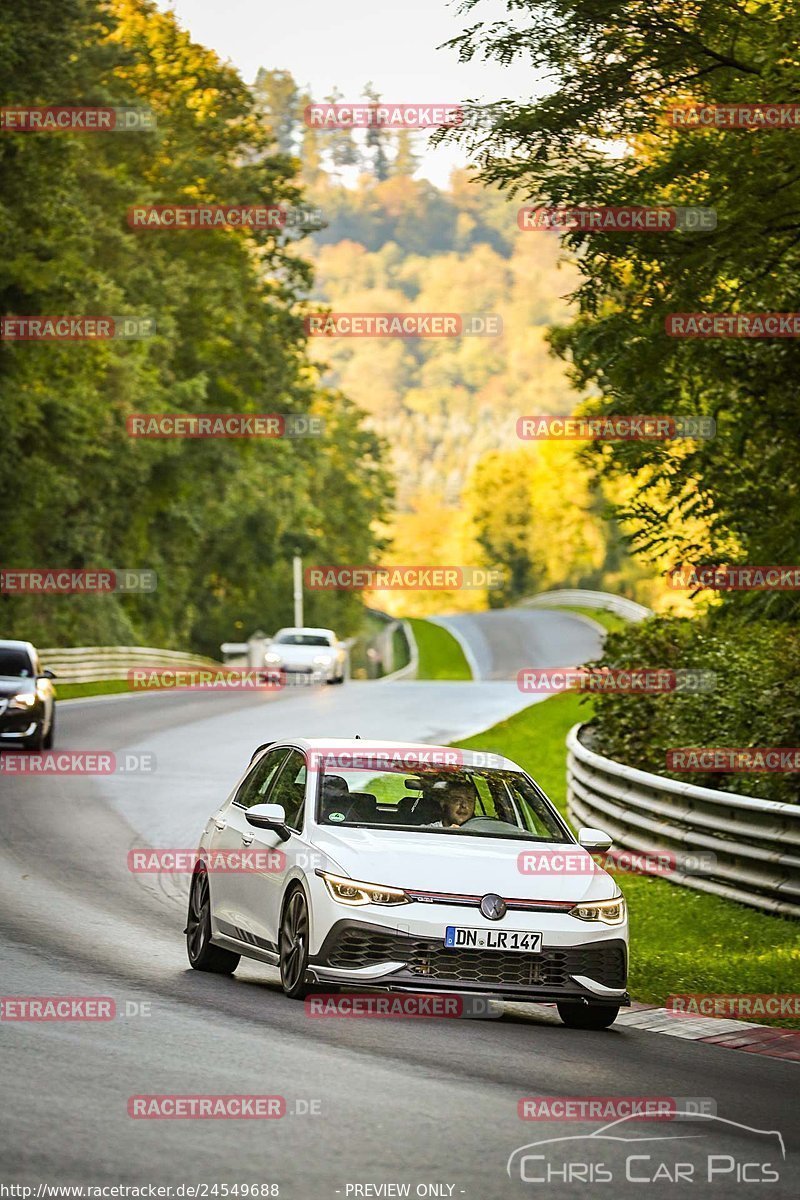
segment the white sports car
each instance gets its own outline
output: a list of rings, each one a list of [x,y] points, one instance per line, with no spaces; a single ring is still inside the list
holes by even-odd
[[[346,646],[340,642],[332,629],[303,627],[288,627],[279,630],[271,640],[265,651],[265,665],[274,670],[280,670],[288,676],[335,684],[342,684],[346,679],[348,656]]]
[[[589,851],[607,850],[611,840],[599,830],[581,829],[577,840],[544,793],[519,766],[503,757],[442,747],[349,740],[300,739],[260,746],[243,778],[205,826],[192,878],[186,934],[190,964],[198,970],[233,973],[243,955],[279,966],[285,993],[297,999],[325,985],[412,992],[453,992],[532,1002],[556,1002],[562,1020],[569,1026],[597,1029],[609,1026],[629,999],[626,992],[628,941],[626,904],[614,879],[595,863]]]

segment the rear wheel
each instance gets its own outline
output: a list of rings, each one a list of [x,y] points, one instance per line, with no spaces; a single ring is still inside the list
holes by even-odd
[[[600,1005],[584,1004],[573,1002],[558,1002],[557,1007],[562,1023],[571,1028],[597,1030],[608,1028],[615,1022],[620,1010],[620,1005]]]
[[[309,953],[308,945],[309,922],[307,905],[304,893],[299,889],[295,889],[287,900],[282,918],[279,939],[280,965],[281,982],[286,995],[295,999],[302,999],[310,992],[305,980]]]
[[[186,930],[187,952],[191,966],[197,970],[222,974],[233,974],[240,961],[240,955],[211,944],[211,913],[209,880],[206,868],[199,868],[194,871],[190,888],[189,906]]]

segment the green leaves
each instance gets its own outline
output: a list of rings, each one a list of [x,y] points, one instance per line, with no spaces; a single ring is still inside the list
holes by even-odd
[[[369,561],[373,553],[372,521],[382,508],[388,485],[376,462],[380,448],[361,428],[359,412],[325,394],[307,358],[301,316],[311,271],[280,231],[133,231],[125,216],[133,204],[296,203],[300,196],[290,157],[271,154],[273,134],[263,126],[254,99],[238,75],[146,0],[118,0],[111,15],[92,0],[53,5],[46,1],[31,11],[9,15],[2,33],[18,70],[3,80],[5,94],[22,104],[143,106],[155,110],[158,128],[148,133],[3,134],[0,144],[0,227],[10,245],[0,272],[0,304],[4,313],[144,315],[156,319],[156,335],[135,342],[0,343],[0,391],[4,428],[0,465],[0,502],[4,510],[0,562],[22,566],[143,566],[159,572],[159,591],[144,597],[3,599],[4,629],[46,644],[122,640],[194,648],[214,654],[235,626],[275,628],[292,617],[286,559],[293,533],[302,532],[309,552],[321,560]],[[299,413],[335,409],[334,435],[305,441],[143,440],[128,438],[125,418],[136,412]],[[316,605],[349,620],[352,601],[336,596],[308,602],[310,621]]]
[[[548,76],[548,94],[539,101],[501,105],[477,131],[453,132],[479,153],[484,181],[497,183],[533,203],[588,205],[694,205],[716,209],[717,229],[708,233],[625,234],[573,232],[562,240],[576,255],[582,281],[573,294],[579,315],[551,339],[558,353],[573,363],[576,383],[599,391],[594,413],[712,415],[718,422],[717,438],[673,446],[639,442],[597,448],[597,464],[604,474],[624,480],[656,480],[662,488],[660,502],[644,508],[635,498],[618,509],[636,545],[676,563],[689,554],[713,561],[732,554],[750,563],[798,562],[800,447],[797,392],[800,352],[797,339],[684,339],[666,336],[665,320],[671,313],[796,311],[800,262],[800,142],[794,129],[673,129],[664,118],[667,103],[734,104],[787,101],[795,96],[800,19],[796,6],[780,0],[754,7],[707,0],[676,6],[664,0],[609,4],[591,0],[509,0],[509,23],[475,26],[459,43],[463,55],[481,54],[504,61],[524,55]],[[764,595],[751,603],[796,616],[798,599]]]

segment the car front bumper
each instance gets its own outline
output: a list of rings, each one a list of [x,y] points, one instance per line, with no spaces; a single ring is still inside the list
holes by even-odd
[[[45,717],[43,705],[39,702],[32,707],[23,710],[10,707],[6,698],[1,698],[0,703],[0,744],[10,744],[23,741],[34,736],[43,723]]]
[[[604,927],[600,930],[580,930],[548,929],[544,920],[537,923],[544,936],[540,954],[444,948],[444,925],[438,937],[356,919],[340,919],[332,925],[317,954],[309,957],[308,972],[315,983],[385,989],[393,991],[475,993],[503,999],[532,1002],[575,1001],[624,1005],[631,1003],[626,990],[628,953],[624,927]],[[455,919],[448,913],[449,924],[485,925],[481,917],[465,916],[463,908]],[[556,923],[584,924],[563,914],[545,916]],[[524,926],[535,928],[528,918]]]

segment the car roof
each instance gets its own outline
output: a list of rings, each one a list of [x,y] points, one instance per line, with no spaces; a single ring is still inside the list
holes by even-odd
[[[304,627],[283,627],[278,630],[274,636],[284,633],[299,633],[317,635],[322,635],[336,637],[335,633],[332,629],[319,627]]]
[[[353,738],[294,738],[288,737],[278,739],[268,745],[292,744],[303,750],[314,751],[329,751],[334,753],[338,750],[350,750],[363,753],[398,750],[403,752],[420,753],[435,751],[443,754],[452,754],[456,749],[463,759],[463,765],[469,767],[509,770],[522,773],[522,768],[512,760],[494,752],[477,750],[472,751],[455,747],[420,742]],[[408,767],[409,771],[413,773],[413,767]]]
[[[10,649],[23,650],[34,656],[36,651],[32,643],[20,640],[0,639],[0,649]]]

